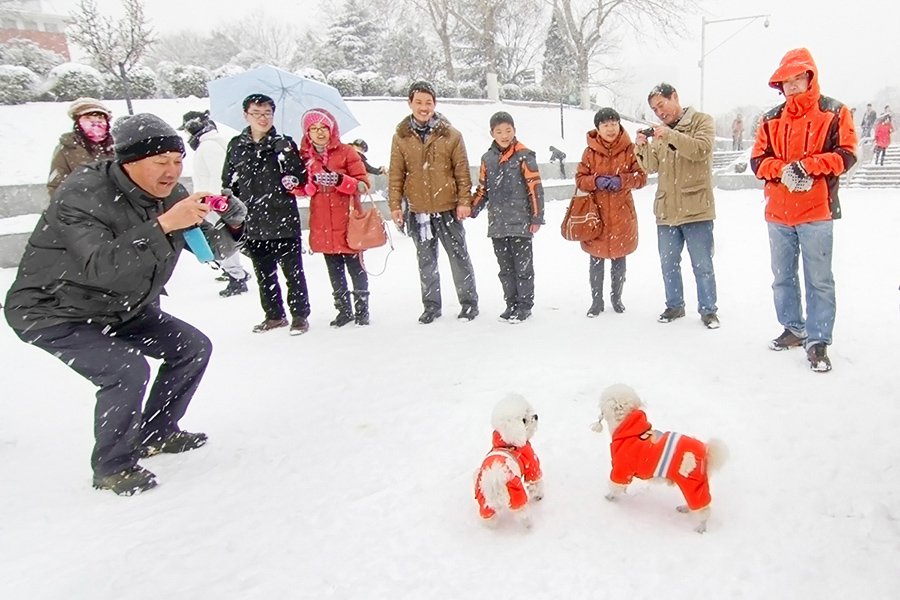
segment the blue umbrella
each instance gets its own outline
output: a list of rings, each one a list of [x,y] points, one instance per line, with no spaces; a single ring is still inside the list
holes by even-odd
[[[252,94],[264,94],[272,98],[276,105],[274,124],[278,132],[287,134],[295,138],[298,144],[304,133],[300,120],[305,111],[315,108],[324,108],[335,117],[341,134],[360,126],[337,89],[329,85],[310,79],[298,76],[271,66],[265,65],[234,76],[208,82],[211,119],[241,131],[247,126],[242,105],[244,98]]]

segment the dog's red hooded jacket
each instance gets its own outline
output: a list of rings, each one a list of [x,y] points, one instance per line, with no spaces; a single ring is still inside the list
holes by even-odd
[[[707,450],[704,442],[673,432],[661,432],[653,429],[643,410],[633,410],[613,432],[610,447],[612,463],[610,480],[621,485],[630,484],[633,478],[646,479],[661,477],[668,479],[678,486],[691,510],[703,509],[711,502],[707,471]],[[688,452],[694,456],[695,462],[690,470],[691,463],[683,458]]]
[[[514,510],[520,510],[527,502],[528,498],[525,483],[533,483],[541,479],[542,475],[539,461],[529,441],[519,447],[510,445],[504,441],[499,432],[494,431],[492,448],[483,461],[477,475],[475,489],[475,497],[479,505],[479,513],[485,520],[494,516],[495,510],[486,504],[486,500],[482,491],[481,480],[483,473],[490,467],[506,466],[508,474],[506,486],[509,493],[509,509]]]

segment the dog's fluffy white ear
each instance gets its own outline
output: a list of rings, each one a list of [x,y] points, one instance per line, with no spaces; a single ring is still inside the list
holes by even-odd
[[[600,411],[603,418],[605,418],[613,430],[632,411],[639,408],[643,405],[639,397],[632,387],[619,383],[608,387],[601,393],[600,402]]]
[[[525,398],[518,394],[509,394],[495,405],[491,418],[491,423],[494,430],[498,432],[503,440],[507,443],[517,447],[524,446],[528,439],[526,423],[534,414],[534,410]]]

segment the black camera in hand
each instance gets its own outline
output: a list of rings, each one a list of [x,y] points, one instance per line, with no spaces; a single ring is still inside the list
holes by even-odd
[[[654,134],[654,128],[652,127],[647,127],[649,128],[639,130],[638,133],[642,134],[648,138],[652,138]]]

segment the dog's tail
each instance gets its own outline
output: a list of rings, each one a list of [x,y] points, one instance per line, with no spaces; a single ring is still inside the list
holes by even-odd
[[[729,455],[729,451],[727,446],[722,440],[715,438],[711,438],[707,443],[707,467],[709,472],[713,472],[719,470],[727,460]]]

